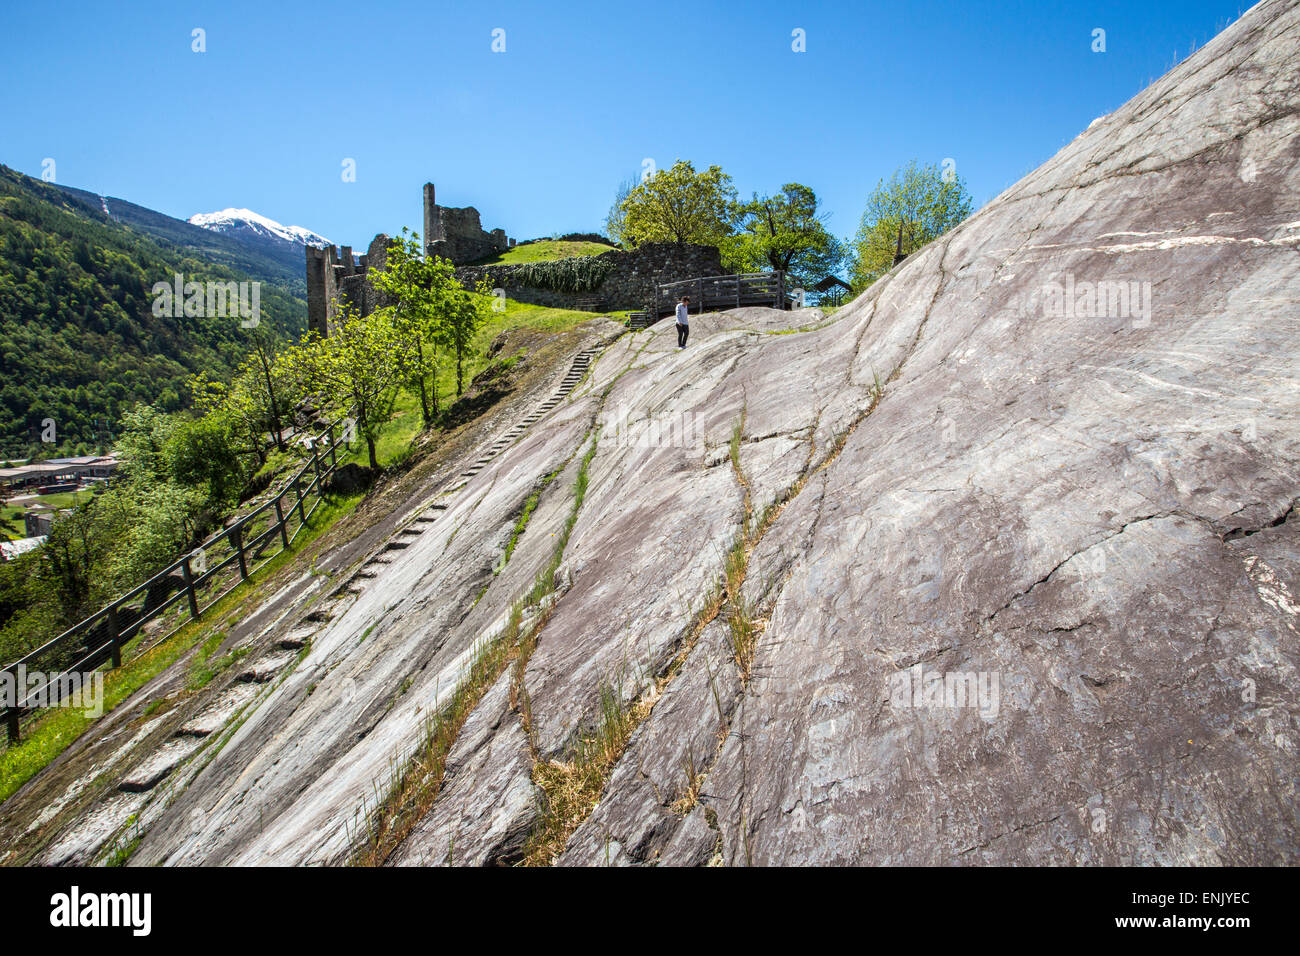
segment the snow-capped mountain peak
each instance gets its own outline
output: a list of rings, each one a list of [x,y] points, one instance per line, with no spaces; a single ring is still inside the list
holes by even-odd
[[[303,227],[297,226],[287,226],[247,209],[239,208],[228,208],[221,211],[194,215],[188,220],[191,224],[222,233],[242,231],[303,245],[322,246],[331,244],[329,240]]]

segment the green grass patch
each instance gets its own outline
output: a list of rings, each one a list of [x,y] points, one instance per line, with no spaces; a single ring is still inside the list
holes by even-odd
[[[518,245],[495,257],[475,264],[501,264],[508,265],[544,261],[550,261],[567,258],[598,255],[615,249],[616,247],[594,242],[544,240],[523,245]]]
[[[249,654],[251,649],[247,647],[239,647],[215,660],[210,660],[206,657],[200,660],[196,660],[187,679],[187,689],[191,691],[199,690],[208,684],[212,679]]]
[[[376,440],[376,459],[381,469],[399,465],[407,459],[411,453],[413,439],[422,431],[423,423],[419,396],[417,391],[403,389],[398,395],[387,425],[379,433]],[[340,446],[339,466],[350,463],[368,466],[369,460],[365,441],[358,436],[350,446]],[[453,370],[451,394],[454,394],[454,374]]]
[[[506,299],[504,311],[490,313],[490,317],[474,336],[464,360],[464,384],[467,389],[472,379],[497,359],[488,357],[488,351],[493,341],[504,332],[514,330],[528,330],[546,333],[563,333],[597,317],[596,313],[526,304]],[[439,353],[440,364],[436,378],[436,386],[440,405],[443,409],[456,398],[456,369],[454,353],[444,351]],[[601,313],[612,316],[615,320],[626,319],[627,312]],[[418,396],[415,396],[415,409],[418,423]]]
[[[27,537],[24,519],[25,512],[33,506],[39,504],[57,510],[74,507],[94,496],[92,491],[78,491],[36,496],[16,502],[11,501],[0,506],[0,540],[14,540]]]
[[[23,516],[26,510],[20,505],[5,505],[0,507],[0,540],[16,540],[27,536]]]
[[[524,507],[508,541],[502,559],[494,570],[494,574],[498,574],[505,568],[513,554],[519,539],[525,531],[527,526],[544,490],[559,473],[558,470],[546,476],[539,487],[526,501]]]
[[[73,507],[94,496],[92,491],[84,491],[64,492],[46,495],[40,495],[33,499],[29,499],[19,503],[28,507],[39,503],[55,510]]]
[[[242,586],[224,597],[199,620],[188,623],[160,644],[124,662],[121,668],[104,672],[104,712],[110,712],[200,642],[213,654],[225,636],[219,631],[239,610],[251,610],[255,603],[265,597],[256,586],[292,559],[342,517],[353,510],[364,496],[359,494],[347,498],[325,499],[290,551],[283,551],[251,575],[252,587]],[[49,708],[25,728],[20,742],[0,751],[0,802],[5,800],[67,748],[75,740],[95,723],[96,718],[86,715],[82,709]]]

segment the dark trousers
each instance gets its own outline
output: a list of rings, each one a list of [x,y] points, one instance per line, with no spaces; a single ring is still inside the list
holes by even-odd
[[[689,326],[687,325],[677,324],[676,329],[677,327],[679,347],[685,347],[689,332]]]

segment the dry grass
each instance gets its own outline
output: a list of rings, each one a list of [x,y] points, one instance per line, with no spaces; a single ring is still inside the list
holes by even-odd
[[[671,808],[674,813],[683,816],[687,815],[697,805],[702,789],[705,774],[702,767],[697,766],[693,750],[688,750],[687,754],[682,761],[682,768],[685,779],[685,785],[681,788],[679,798],[673,803]]]
[[[516,609],[504,634],[482,648],[472,663],[465,679],[458,686],[452,698],[426,725],[424,740],[402,770],[394,768],[392,785],[387,796],[378,801],[365,820],[366,842],[354,854],[351,863],[356,866],[382,866],[434,803],[440,791],[448,755],[465,721],[517,654],[519,617]]]
[[[607,683],[601,687],[601,714],[597,727],[581,736],[571,759],[565,762],[552,760],[538,762],[534,768],[533,779],[546,795],[546,803],[539,825],[534,831],[525,849],[525,864],[532,866],[551,865],[563,850],[570,836],[592,812],[599,801],[610,774],[623,752],[632,733],[654,706],[650,697],[642,697],[630,707],[624,707],[618,690]]]

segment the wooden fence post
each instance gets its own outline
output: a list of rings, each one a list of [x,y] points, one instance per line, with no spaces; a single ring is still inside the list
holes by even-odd
[[[236,551],[241,580],[247,580],[248,576],[246,561],[243,545],[242,536],[243,523],[239,522],[232,526],[228,533],[228,541],[234,545]]]
[[[331,463],[331,470],[337,468],[337,464],[336,443],[334,435],[334,424],[330,423],[327,429],[327,435],[330,443]]]
[[[19,742],[20,728],[20,712],[18,708],[18,694],[16,688],[14,700],[7,713],[7,719],[8,739],[11,745]]]
[[[702,277],[698,279],[699,297],[697,308],[697,314],[702,314],[704,307],[704,281]]]
[[[306,518],[303,506],[303,498],[299,476],[296,475],[293,482],[295,492],[297,500],[296,502],[300,517],[300,525],[305,525]]]
[[[121,650],[119,638],[119,624],[117,614],[117,603],[109,605],[108,612],[108,620],[111,637],[111,660],[113,669],[121,668]]]
[[[198,619],[200,616],[194,584],[193,578],[190,566],[190,556],[188,553],[183,559],[181,564],[184,581],[186,586],[191,614],[193,619]]]
[[[282,540],[283,547],[286,551],[289,546],[289,540],[285,525],[285,519],[282,507],[282,496],[277,496],[274,500],[274,505],[279,529]]]

